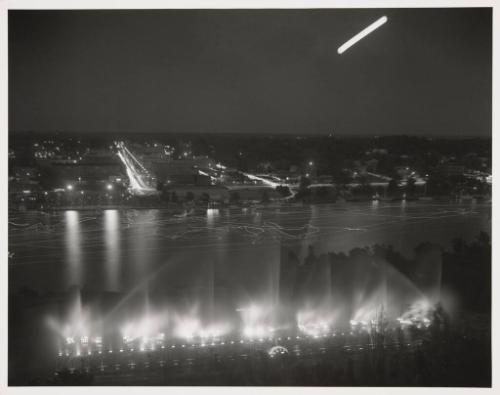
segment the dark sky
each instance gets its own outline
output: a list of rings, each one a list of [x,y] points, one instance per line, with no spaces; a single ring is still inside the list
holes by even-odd
[[[207,132],[326,133],[380,135],[391,134],[444,135],[491,135],[491,9],[374,9],[368,10],[201,10],[77,11],[9,11],[9,126],[11,131],[58,131]],[[337,47],[384,14],[389,18],[388,22],[342,55],[337,54]]]

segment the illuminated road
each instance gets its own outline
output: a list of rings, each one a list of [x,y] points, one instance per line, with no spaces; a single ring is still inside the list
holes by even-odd
[[[151,194],[156,192],[155,188],[148,184],[147,180],[150,175],[148,171],[130,151],[123,142],[114,142],[118,150],[117,154],[125,167],[127,175],[129,179],[129,188],[131,192],[137,195],[142,195]]]

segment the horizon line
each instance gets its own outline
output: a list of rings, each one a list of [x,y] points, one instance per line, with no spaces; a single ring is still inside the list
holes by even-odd
[[[361,132],[353,133],[355,132],[310,132],[306,133],[294,132],[269,132],[261,131],[257,132],[235,131],[146,131],[118,130],[114,131],[110,130],[94,130],[90,131],[60,130],[9,130],[7,134],[26,134],[30,133],[37,134],[86,134],[90,135],[95,134],[107,134],[166,135],[164,136],[173,135],[177,136],[182,134],[189,135],[239,135],[274,136],[293,136],[306,138],[311,137],[371,137],[375,138],[386,137],[410,137],[433,138],[447,138],[451,139],[464,138],[492,138],[492,131],[488,134],[470,134],[466,133],[449,135],[445,134],[415,133],[385,133],[376,134]]]

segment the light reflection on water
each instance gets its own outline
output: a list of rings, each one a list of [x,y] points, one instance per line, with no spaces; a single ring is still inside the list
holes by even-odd
[[[151,282],[149,278],[150,274],[160,266],[166,264],[164,256],[168,254],[168,249],[163,250],[161,245],[157,241],[157,230],[158,210],[135,211],[133,221],[133,226],[127,237],[127,246],[125,246],[126,252],[129,256],[127,261],[129,270],[126,277],[126,282],[128,287],[133,287],[138,281],[146,281],[143,285],[143,296],[147,296]],[[158,248],[162,250],[163,254],[156,254]]]
[[[119,281],[121,256],[120,241],[120,218],[118,210],[106,210],[104,213],[104,222],[105,234],[104,238],[106,255],[105,253],[106,277],[106,291],[119,291],[120,287]]]
[[[254,293],[264,293],[275,297],[279,283],[279,265],[281,248],[284,244],[302,260],[308,253],[309,245],[313,246],[315,255],[333,251],[339,252],[375,244],[391,244],[397,250],[410,257],[416,245],[426,240],[449,246],[452,239],[458,236],[470,241],[481,231],[490,231],[490,205],[473,203],[474,205],[371,202],[360,204],[224,210],[196,216],[177,218],[163,210],[106,210],[92,218],[83,212],[67,211],[60,217],[61,225],[50,231],[39,232],[35,229],[17,230],[9,236],[9,251],[15,252],[10,278],[12,287],[23,285],[42,290],[65,290],[72,284],[91,286],[93,290],[126,292],[165,266],[161,273],[146,281],[157,289],[181,288],[195,284],[203,288],[217,281],[223,282],[212,286],[233,287],[239,295],[250,297]],[[212,281],[207,278],[209,270],[218,273]],[[30,275],[35,269],[41,272],[41,276]],[[26,222],[25,218],[18,218],[18,222]]]
[[[65,233],[66,259],[68,267],[66,280],[68,285],[82,285],[82,240],[80,218],[80,212],[71,210],[73,211],[65,211],[65,220],[66,228]]]

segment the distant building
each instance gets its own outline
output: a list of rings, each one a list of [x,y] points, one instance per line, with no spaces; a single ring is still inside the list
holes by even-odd
[[[124,166],[112,152],[108,151],[98,151],[87,154],[82,160],[75,161],[61,160],[38,160],[41,176],[41,183],[47,188],[65,188],[68,184],[72,184],[90,185],[107,182],[111,180],[119,180],[123,182],[127,178]]]

